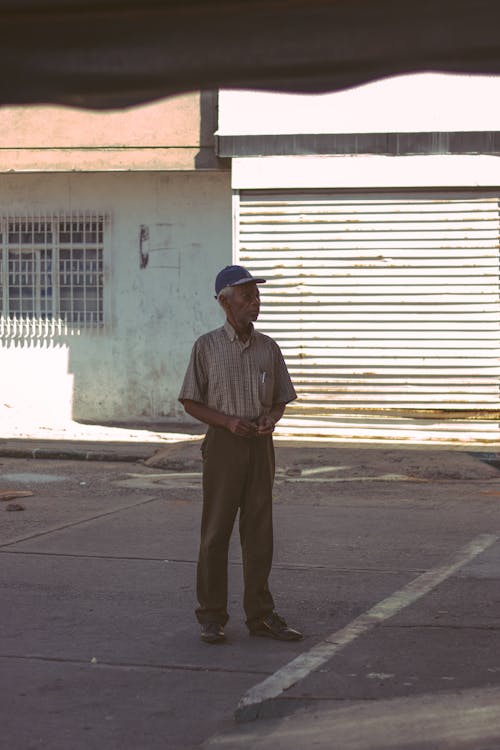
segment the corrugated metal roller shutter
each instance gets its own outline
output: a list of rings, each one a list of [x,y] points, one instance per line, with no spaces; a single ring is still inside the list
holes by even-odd
[[[463,195],[367,194],[341,197],[333,192],[271,192],[241,191],[237,221],[239,261],[270,281],[262,289],[263,305],[258,327],[279,341],[300,396],[293,411],[311,415],[329,414],[332,410],[388,409],[413,412],[425,410],[498,410],[500,402],[499,196],[475,194]]]

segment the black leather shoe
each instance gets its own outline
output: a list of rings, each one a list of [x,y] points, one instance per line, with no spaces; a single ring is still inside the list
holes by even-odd
[[[217,643],[223,643],[226,639],[223,626],[218,623],[214,622],[210,622],[202,625],[201,638],[204,642],[212,644]]]
[[[284,641],[300,641],[303,637],[301,632],[295,629],[288,627],[284,619],[280,617],[277,613],[273,612],[260,621],[250,627],[250,634],[254,636],[268,637]]]

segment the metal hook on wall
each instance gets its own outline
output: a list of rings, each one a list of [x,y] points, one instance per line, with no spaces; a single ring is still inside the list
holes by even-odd
[[[140,268],[143,269],[147,267],[149,259],[149,227],[146,225],[140,225],[139,244],[139,248]]]

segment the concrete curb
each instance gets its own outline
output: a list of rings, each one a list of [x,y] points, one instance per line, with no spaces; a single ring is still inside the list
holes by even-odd
[[[151,453],[140,452],[126,452],[103,450],[67,449],[39,448],[11,448],[7,447],[3,448],[0,445],[0,457],[11,458],[21,458],[40,459],[63,460],[91,461],[112,462],[127,462],[131,463],[142,462],[146,460],[150,457]]]

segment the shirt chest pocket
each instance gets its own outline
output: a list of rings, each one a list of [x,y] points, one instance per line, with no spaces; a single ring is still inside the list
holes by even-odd
[[[266,407],[271,407],[273,403],[274,389],[274,378],[272,370],[267,370],[261,369],[259,373],[259,399],[262,405]]]

